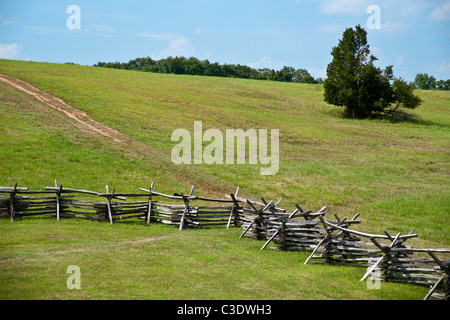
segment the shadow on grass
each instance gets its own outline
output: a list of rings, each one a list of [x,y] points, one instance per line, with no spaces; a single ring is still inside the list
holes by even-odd
[[[443,128],[450,128],[450,124],[442,123],[429,120],[424,120],[423,118],[416,114],[409,113],[403,110],[399,110],[389,115],[385,116],[376,115],[368,118],[354,118],[343,110],[338,110],[335,108],[329,109],[326,113],[338,118],[348,120],[354,120],[356,121],[361,120],[365,120],[384,121],[392,123],[408,123],[426,126],[433,126]]]

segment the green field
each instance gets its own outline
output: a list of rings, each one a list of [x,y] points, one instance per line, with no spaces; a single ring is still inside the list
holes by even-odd
[[[400,123],[380,120],[353,120],[342,117],[341,110],[323,102],[323,86],[237,79],[156,74],[70,65],[0,60],[0,73],[19,78],[85,112],[99,123],[117,130],[128,139],[126,143],[116,143],[105,136],[83,130],[67,117],[27,94],[0,82],[0,185],[7,185],[9,176],[21,186],[37,189],[53,186],[55,178],[66,187],[104,191],[106,184],[120,192],[135,192],[155,182],[155,190],[166,193],[187,192],[195,185],[196,194],[221,198],[240,187],[240,195],[250,198],[283,199],[280,206],[292,211],[296,202],[305,209],[317,210],[326,205],[328,213],[350,218],[356,213],[361,213],[359,230],[376,233],[406,233],[414,227],[419,236],[408,243],[417,247],[450,247],[449,227],[450,93],[441,91],[420,91],[416,93],[425,101],[414,113],[420,120]],[[428,288],[383,282],[381,290],[368,290],[365,282],[358,282],[366,269],[343,266],[302,265],[308,254],[268,250],[259,251],[262,242],[249,239],[238,239],[241,229],[213,228],[178,232],[176,228],[154,224],[148,225],[138,220],[122,222],[111,226],[106,223],[67,219],[58,222],[53,218],[24,218],[12,223],[7,219],[0,220],[0,298],[7,299],[383,299],[422,299]],[[181,128],[193,131],[194,121],[203,121],[203,129],[280,129],[280,170],[275,176],[260,176],[260,165],[174,165],[170,156],[175,143],[171,141],[172,131]],[[68,290],[66,268],[70,265],[79,265],[82,272],[82,290]]]

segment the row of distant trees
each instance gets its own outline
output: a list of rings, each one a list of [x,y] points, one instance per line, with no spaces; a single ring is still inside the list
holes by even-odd
[[[426,73],[422,73],[416,75],[414,83],[414,87],[417,89],[428,90],[446,90],[446,91],[450,90],[450,79],[446,80],[441,80],[437,81],[435,77],[431,76],[430,76]]]
[[[101,67],[140,71],[157,73],[176,74],[181,74],[205,76],[210,76],[240,78],[300,83],[319,84],[325,83],[323,78],[315,78],[305,69],[297,69],[285,66],[280,70],[275,70],[267,68],[254,69],[248,66],[237,64],[224,64],[222,65],[217,62],[213,63],[207,60],[202,61],[194,57],[187,58],[183,57],[170,57],[163,59],[157,60],[148,57],[144,58],[137,58],[126,63],[116,62],[99,62],[93,66]],[[436,78],[426,73],[422,73],[416,75],[413,85],[415,89],[428,90],[450,90],[450,79],[446,80],[436,80]]]
[[[297,69],[285,66],[280,70],[275,70],[268,68],[255,69],[248,66],[237,64],[219,64],[218,62],[212,63],[207,60],[200,60],[194,57],[187,58],[183,57],[170,57],[163,59],[157,60],[148,57],[144,58],[139,58],[131,60],[127,63],[113,62],[99,62],[93,66],[101,67],[140,71],[157,73],[176,74],[225,77],[275,81],[316,84],[323,83],[323,79],[319,78],[315,79],[306,69]]]

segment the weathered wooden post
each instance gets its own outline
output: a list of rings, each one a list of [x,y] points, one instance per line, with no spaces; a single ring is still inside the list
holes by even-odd
[[[109,193],[109,188],[107,184],[106,186],[106,190],[107,196],[106,194],[107,202],[107,209],[108,215],[110,222],[111,225],[113,225],[112,211],[111,208],[111,199],[114,195],[115,190],[113,190],[113,194],[111,196]]]
[[[272,208],[274,205],[272,200],[268,203],[265,206],[265,207],[259,210],[255,208],[255,207],[251,201],[247,199],[247,203],[251,206],[257,215],[244,231],[239,238],[240,239],[250,230],[252,226],[256,223],[258,227],[262,224],[264,223],[264,219],[263,215],[266,210]]]
[[[154,182],[152,182],[149,190],[149,194],[148,209],[147,220],[147,224],[151,223],[150,222],[151,217],[152,203],[152,193],[154,186]]]
[[[397,260],[398,253],[392,250],[397,247],[401,247],[404,242],[410,237],[417,236],[412,233],[416,230],[412,229],[409,233],[403,236],[399,232],[394,239],[386,231],[384,232],[391,243],[389,246],[382,245],[377,241],[375,237],[368,237],[374,245],[380,249],[383,254],[374,264],[368,267],[366,272],[360,281],[364,281],[379,265],[389,261]]]
[[[235,193],[234,198],[232,194],[230,196],[232,197],[233,201],[232,209],[231,210],[227,225],[227,230],[230,227],[231,221],[234,214],[235,206],[237,209],[238,205],[236,199],[237,195],[238,197],[239,187],[237,187],[237,189]]]
[[[343,233],[347,231],[344,227],[337,235],[333,236],[332,231],[336,226],[337,227],[341,226],[346,220],[346,218],[343,218],[342,220],[337,217],[338,222],[335,227],[331,227],[329,229],[325,220],[322,215],[319,215],[319,219],[320,219],[326,233],[326,234],[313,250],[310,256],[305,260],[304,264],[306,265],[309,261],[309,260],[313,258],[316,252],[322,245],[326,244],[330,244],[334,238],[340,237]],[[326,207],[324,207],[318,211],[322,214]],[[358,216],[355,216],[352,220],[356,218]]]
[[[294,217],[296,213],[300,211],[299,210],[297,207],[288,217],[282,217],[278,219],[281,221],[281,225],[268,240],[262,247],[260,250],[264,250],[269,243],[277,236],[280,231],[284,231],[286,227],[286,222],[287,222]]]
[[[17,188],[17,184],[16,182],[14,188],[13,192],[10,193],[10,208],[11,222],[14,222],[15,218],[14,201],[15,192]],[[9,179],[9,186],[12,187],[12,180],[10,176]]]
[[[195,186],[192,186],[191,191],[189,196],[188,198],[182,194],[181,195],[185,204],[185,208],[181,218],[179,230],[181,231],[183,229],[184,225],[185,217],[188,211],[189,207],[189,198],[192,197],[194,190]]]
[[[59,222],[60,218],[60,198],[63,186],[61,184],[59,190],[56,191],[56,213],[57,219]],[[55,183],[55,187],[58,188],[58,182],[56,178]]]
[[[450,270],[450,260],[445,261],[441,261],[431,250],[427,250],[427,252],[437,264],[439,268],[438,269],[443,273],[430,289],[426,295],[423,300],[427,300],[432,297],[434,293],[438,287],[442,287],[442,292],[440,298],[438,294],[438,299],[443,299],[447,300],[449,296],[450,286],[449,280]]]

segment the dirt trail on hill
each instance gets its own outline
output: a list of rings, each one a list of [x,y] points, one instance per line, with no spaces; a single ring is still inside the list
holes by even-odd
[[[206,196],[214,197],[219,195],[223,195],[223,187],[221,181],[216,181],[215,177],[202,175],[203,171],[192,166],[187,167],[173,166],[170,155],[165,152],[133,138],[93,119],[85,112],[78,109],[70,105],[63,100],[45,92],[37,88],[22,80],[0,73],[0,84],[10,86],[15,89],[24,92],[37,100],[37,102],[56,110],[72,125],[79,130],[90,135],[98,135],[113,143],[108,143],[108,148],[134,158],[150,162],[158,165],[158,171],[162,177],[175,181],[187,181],[188,186],[195,185],[204,191]]]
[[[62,250],[57,250],[41,252],[36,253],[37,257],[31,257],[27,255],[21,255],[13,257],[0,259],[0,263],[7,263],[12,261],[23,260],[35,260],[41,258],[45,258],[51,256],[67,254],[79,252],[90,252],[94,253],[104,249],[106,249],[118,246],[140,244],[152,242],[170,237],[177,236],[175,235],[170,236],[168,235],[164,235],[162,236],[156,236],[145,238],[139,238],[139,239],[106,244],[100,247],[89,247],[73,248],[69,248]]]
[[[44,103],[50,107],[63,113],[68,117],[76,122],[78,127],[82,130],[86,130],[97,133],[103,136],[110,138],[116,142],[124,144],[126,139],[123,134],[116,130],[100,123],[91,118],[88,114],[67,104],[66,102],[61,99],[44,92],[33,86],[21,80],[0,73],[0,81],[9,84],[15,88],[35,97],[38,100]]]

